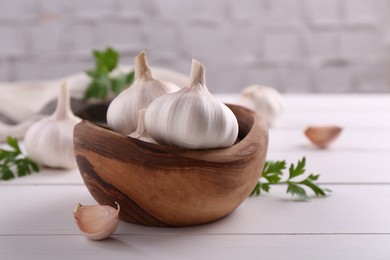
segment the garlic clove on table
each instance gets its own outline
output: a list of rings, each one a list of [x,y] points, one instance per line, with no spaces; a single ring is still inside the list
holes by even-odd
[[[73,149],[73,129],[75,125],[81,121],[81,119],[75,116],[72,111],[70,105],[70,99],[69,90],[66,83],[62,82],[60,86],[56,110],[52,115],[44,118],[36,122],[28,129],[24,138],[24,142],[27,154],[33,160],[38,163],[49,167],[71,169],[77,167]]]
[[[242,100],[242,104],[254,110],[259,114],[264,117],[267,122],[269,126],[273,126],[278,119],[283,115],[285,108],[285,103],[283,98],[281,94],[275,89],[271,87],[256,85],[251,85],[241,90],[240,95]]]
[[[326,148],[338,137],[342,130],[342,128],[337,126],[309,126],[309,127],[305,129],[304,133],[306,136],[312,143],[320,148]]]
[[[117,209],[114,208],[108,205],[90,205],[84,206],[79,203],[77,207],[73,213],[75,222],[81,232],[87,237],[92,240],[100,240],[104,239],[108,237],[113,233],[114,233],[119,223],[119,217],[120,207],[116,201]]]
[[[146,53],[143,50],[135,59],[135,80],[131,86],[120,93],[110,104],[107,113],[107,122],[110,128],[125,135],[128,135],[135,131],[137,127],[138,117],[138,111],[147,108],[152,101],[158,97],[173,92],[177,91],[181,88],[172,83],[165,83],[153,77],[147,61]]]
[[[236,118],[232,111],[225,105],[214,98],[207,89],[205,82],[205,69],[203,65],[194,59],[192,62],[191,79],[189,86],[183,88],[177,92],[165,95],[156,99],[150,104],[145,113],[145,124],[147,131],[154,140],[161,144],[173,145],[181,148],[196,149],[208,149],[228,147],[234,144],[238,134],[238,123]]]

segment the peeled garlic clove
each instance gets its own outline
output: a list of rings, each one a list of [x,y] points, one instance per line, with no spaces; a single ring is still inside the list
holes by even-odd
[[[24,138],[24,142],[27,154],[33,160],[42,165],[49,166],[49,167],[71,169],[77,167],[73,149],[73,127],[82,120],[75,116],[72,111],[70,105],[70,97],[68,88],[65,82],[62,82],[59,93],[55,112],[50,116],[44,118],[35,123],[28,129]]]
[[[108,237],[113,233],[114,233],[119,223],[119,216],[120,208],[119,204],[115,202],[117,206],[117,210],[108,205],[92,205],[84,206],[79,203],[74,213],[74,219],[80,231],[91,240],[100,240],[104,239]]]
[[[234,144],[238,134],[238,123],[236,118],[232,111],[225,105],[214,98],[208,90],[205,84],[205,69],[203,65],[194,59],[192,62],[191,79],[189,86],[181,89],[177,92],[165,95],[158,98],[151,103],[147,109],[145,115],[145,124],[147,131],[154,140],[161,144],[173,145],[181,148],[196,149],[208,149],[228,147]]]
[[[338,137],[342,130],[342,128],[337,126],[309,126],[304,132],[307,137],[312,143],[321,148],[325,148]]]
[[[131,86],[120,93],[110,104],[107,113],[107,122],[110,128],[125,135],[130,134],[135,131],[137,127],[138,115],[139,110],[147,108],[152,101],[157,98],[168,93],[174,92],[179,90],[179,87],[172,83],[167,84],[153,77],[147,61],[146,55],[143,50],[135,59],[135,80]]]
[[[264,117],[268,124],[270,126],[274,125],[277,120],[281,117],[284,111],[285,107],[285,103],[283,98],[281,94],[275,89],[271,87],[256,85],[251,85],[241,91],[240,95],[242,100],[242,104],[254,110],[259,114]]]
[[[141,109],[139,112],[137,129],[132,133],[129,135],[128,135],[129,137],[134,138],[147,142],[156,144],[156,142],[150,136],[147,132],[145,126],[145,121],[144,121],[146,109]]]

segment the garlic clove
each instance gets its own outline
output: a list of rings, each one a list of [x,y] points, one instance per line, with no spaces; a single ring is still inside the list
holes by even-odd
[[[80,231],[87,237],[92,240],[101,240],[106,238],[113,234],[118,226],[119,222],[119,218],[120,206],[116,201],[117,209],[114,208],[108,205],[90,205],[84,206],[79,203],[73,214],[74,214],[74,219]]]
[[[153,140],[153,139],[147,132],[145,127],[145,123],[144,118],[145,120],[145,115],[146,109],[141,109],[139,112],[137,129],[132,133],[129,135],[128,135],[129,137],[138,139],[145,142],[157,144],[157,142]]]
[[[120,93],[110,104],[107,113],[107,122],[110,128],[117,132],[128,135],[135,131],[137,127],[138,117],[138,110],[147,108],[153,100],[163,95],[177,91],[181,88],[172,83],[167,84],[153,77],[147,61],[146,53],[143,50],[135,59],[135,80],[131,86]]]
[[[240,93],[241,99],[241,103],[246,106],[252,109],[257,113],[264,117],[267,122],[269,126],[273,126],[279,118],[283,115],[285,108],[285,103],[283,98],[281,94],[275,89],[271,87],[256,85],[250,85],[242,90]]]
[[[342,128],[337,126],[309,126],[304,132],[304,133],[309,140],[315,145],[321,148],[326,148],[338,137],[342,130]]]
[[[70,98],[68,86],[65,82],[62,82],[60,86],[56,109],[54,113],[50,116],[43,118],[32,125],[27,131],[24,138],[24,142],[27,154],[33,160],[42,165],[55,168],[59,168],[72,169],[77,167],[73,149],[73,129],[75,125],[81,121],[81,119],[75,116],[72,111],[70,105]]]
[[[171,145],[187,149],[209,149],[229,147],[234,144],[238,134],[238,123],[236,118],[232,111],[225,105],[214,98],[209,92],[205,83],[205,68],[199,61],[192,60],[191,79],[189,86],[183,88],[177,92],[162,96],[154,100],[147,109],[145,115],[145,124],[147,131],[154,140],[161,144]]]

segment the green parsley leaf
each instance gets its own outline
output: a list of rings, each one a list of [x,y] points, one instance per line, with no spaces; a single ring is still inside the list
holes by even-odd
[[[282,170],[286,169],[285,168],[285,161],[276,161],[278,162],[267,161],[265,164],[262,176],[264,178],[270,183],[272,184],[277,183],[279,182],[283,173]]]
[[[290,165],[289,170],[289,176],[287,180],[281,182],[283,172],[286,168],[286,161],[268,161],[266,162],[263,170],[262,175],[251,194],[251,196],[260,196],[262,191],[269,192],[271,185],[287,185],[287,193],[298,197],[303,200],[308,200],[309,196],[307,195],[306,190],[302,187],[307,187],[311,189],[317,197],[325,197],[332,190],[328,189],[324,189],[313,182],[319,180],[319,175],[311,174],[303,180],[298,182],[293,180],[296,176],[301,176],[305,171],[306,158],[304,157],[300,160],[299,160],[296,167],[292,164]]]
[[[294,164],[291,164],[289,170],[289,179],[291,179],[297,176],[301,175],[305,172],[305,168],[306,158],[304,157],[303,156],[302,160],[298,161],[297,167],[295,169]]]
[[[18,142],[16,138],[8,137],[6,139],[6,143],[15,150],[16,153],[21,153],[20,149],[18,145]]]
[[[118,51],[115,50],[109,47],[104,51],[93,50],[93,57],[94,55],[97,70],[102,72],[103,73],[108,73],[112,71],[117,65],[117,63],[119,59],[119,55]]]
[[[2,173],[1,179],[4,180],[9,180],[14,178],[15,177],[13,173],[9,168],[4,166],[0,166],[0,173]]]
[[[258,182],[253,190],[250,195],[251,196],[259,196],[261,193],[261,184],[262,183]]]
[[[310,180],[308,178],[300,182],[299,183],[308,187],[312,189],[316,196],[326,196],[325,190],[324,192],[320,187],[315,184]]]
[[[308,197],[305,190],[296,184],[292,183],[288,183],[287,193],[290,193],[292,195],[298,195],[301,199],[306,200],[308,199]]]
[[[282,172],[286,167],[286,161],[277,161],[275,162],[271,161],[267,161],[265,164],[263,172],[263,174],[273,173],[282,174]]]
[[[38,172],[39,168],[37,164],[27,157],[23,155],[19,146],[17,139],[12,137],[7,137],[6,142],[9,149],[0,149],[0,180],[9,180],[18,177],[24,176],[32,173],[33,172]]]
[[[85,96],[87,99],[92,98],[94,97],[99,99],[103,99],[107,96],[109,92],[110,84],[111,84],[108,78],[103,76],[94,77],[88,88],[85,94]]]
[[[120,93],[124,88],[129,86],[134,80],[134,71],[127,74],[120,74],[115,77],[110,76],[110,72],[112,72],[117,66],[119,59],[119,52],[114,49],[110,47],[103,51],[94,50],[92,54],[95,59],[95,68],[86,71],[86,74],[92,79],[85,93],[84,98],[87,99],[96,98],[102,100],[104,100],[111,92],[116,95]]]

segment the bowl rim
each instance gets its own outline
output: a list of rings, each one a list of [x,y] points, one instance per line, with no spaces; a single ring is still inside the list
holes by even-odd
[[[239,105],[235,104],[225,103],[227,107],[231,110],[236,117],[239,125],[239,130],[237,140],[232,146],[222,148],[204,149],[199,149],[179,148],[179,147],[162,144],[151,143],[124,135],[109,128],[92,122],[84,119],[77,124],[74,129],[74,136],[77,136],[78,128],[85,127],[93,129],[95,131],[103,131],[107,134],[115,136],[123,140],[127,143],[131,143],[136,144],[139,146],[146,146],[152,149],[160,151],[164,149],[167,153],[178,154],[192,154],[192,155],[208,153],[212,152],[215,153],[221,153],[225,154],[238,149],[242,148],[247,145],[247,140],[253,135],[257,132],[265,131],[268,138],[268,127],[265,119],[254,111],[249,108]],[[236,112],[241,111],[245,113],[250,125],[249,126],[243,126],[242,123],[244,121],[237,117]],[[240,139],[240,135],[242,135],[242,131],[246,132],[244,136]],[[247,128],[246,130],[242,128]]]

